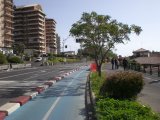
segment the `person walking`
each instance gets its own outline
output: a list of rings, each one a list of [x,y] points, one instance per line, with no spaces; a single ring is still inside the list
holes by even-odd
[[[117,59],[115,59],[115,69],[118,69],[119,67],[119,60]]]
[[[126,58],[124,58],[123,60],[123,64],[124,72],[127,68],[128,62]]]
[[[111,60],[112,68],[113,71],[114,67],[115,61],[113,57]]]

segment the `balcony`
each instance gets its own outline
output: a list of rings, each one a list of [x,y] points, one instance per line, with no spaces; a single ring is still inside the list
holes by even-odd
[[[6,35],[10,35],[13,36],[13,33],[9,32],[5,32]]]
[[[5,9],[12,12],[14,11],[12,7],[13,6],[7,6],[6,4]]]
[[[44,31],[45,29],[41,27],[37,26],[39,27],[29,27],[28,30],[39,30]]]
[[[38,21],[45,22],[44,19],[41,18],[37,16],[29,16],[31,17],[27,17],[28,21],[32,21],[33,19],[33,21],[37,20]]]
[[[4,47],[8,48],[12,47],[12,44],[5,43],[4,46]]]
[[[36,34],[40,34],[44,35],[44,32],[36,31],[32,32],[31,30],[28,34],[29,35]]]
[[[6,39],[3,41],[8,42],[13,42],[13,40],[11,39]]]
[[[45,15],[44,17],[42,14],[38,13],[33,13],[33,12],[30,14],[26,15],[26,17],[34,17],[43,19],[44,22]]]
[[[20,23],[16,23],[15,22],[14,27],[18,26],[23,27],[24,25],[24,23],[22,22],[18,22]]]
[[[6,3],[10,5],[14,5],[13,4],[12,0],[4,0],[5,2]]]
[[[25,16],[21,14],[18,15],[14,15],[14,19],[16,19],[23,20],[21,19]]]
[[[43,27],[45,26],[45,25],[39,22],[31,22],[26,25],[30,26],[35,25],[39,25]]]
[[[29,35],[29,39],[38,39],[44,40],[45,38],[41,36],[32,36],[34,37],[30,36]],[[40,41],[41,40],[39,40],[39,41]]]
[[[15,32],[19,31],[23,31],[24,30],[22,26],[21,28],[15,28],[14,29]],[[13,26],[15,27],[15,25]]]
[[[8,12],[5,12],[5,15],[13,18],[14,17],[12,13]]]
[[[15,10],[15,14],[21,13],[21,14],[25,13],[25,14],[29,13],[33,13],[35,11],[33,10],[24,10],[26,11],[22,10],[24,11],[20,10]]]
[[[13,24],[15,22],[13,20],[9,19],[5,19],[5,21]]]
[[[4,26],[8,29],[13,29],[11,30],[15,29],[11,26]]]

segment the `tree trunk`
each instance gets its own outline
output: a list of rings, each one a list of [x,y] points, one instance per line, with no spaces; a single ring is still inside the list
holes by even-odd
[[[99,77],[101,77],[101,65],[97,65],[97,69]]]

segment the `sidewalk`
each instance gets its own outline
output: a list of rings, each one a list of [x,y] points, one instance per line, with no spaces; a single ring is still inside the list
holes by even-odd
[[[154,111],[159,112],[160,112],[160,108],[159,103],[160,105],[160,93],[159,95],[160,87],[160,78],[154,76],[146,75],[148,74],[143,74],[144,78],[145,84],[143,89],[139,95],[137,100],[143,104],[144,105],[150,106]],[[112,70],[111,64],[109,63],[105,64],[102,67],[102,71],[106,71],[107,76],[120,71],[123,71],[123,68],[121,67],[117,70]]]

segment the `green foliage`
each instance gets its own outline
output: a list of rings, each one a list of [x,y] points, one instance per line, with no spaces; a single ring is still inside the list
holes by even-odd
[[[108,77],[103,84],[100,90],[100,94],[102,94],[104,96],[108,96],[118,99],[116,98],[121,99],[131,99],[136,97],[138,93],[142,90],[144,83],[143,79],[142,74],[133,72],[128,72],[129,71],[125,72],[119,72],[115,74]]]
[[[55,63],[64,62],[64,57],[49,57],[49,58],[48,62],[51,63]],[[79,62],[79,60],[77,59],[71,58],[67,58],[66,61],[68,63]]]
[[[16,56],[11,56],[13,57],[9,57],[8,60],[9,63],[23,63],[23,62],[20,58]]]
[[[30,61],[31,60],[31,56],[30,56],[27,54],[25,54],[24,59],[26,61]]]
[[[133,65],[136,65],[138,63],[134,60],[130,60],[129,63]]]
[[[67,62],[69,63],[80,62],[78,61],[80,60],[76,59],[67,58]]]
[[[91,81],[91,84],[93,92],[96,94],[97,97],[99,94],[100,87],[101,87],[106,77],[106,76],[103,72],[101,78],[96,71],[95,73],[91,73],[90,77]]]
[[[135,60],[134,59],[129,61],[130,69],[132,69],[140,71],[141,67],[141,64],[140,64]]]
[[[117,53],[116,55],[113,51],[109,51],[107,54],[107,57],[110,58],[116,58],[117,57]]]
[[[141,27],[134,25],[130,25],[124,24],[113,19],[111,19],[111,17],[107,15],[100,15],[95,12],[90,12],[92,13],[83,13],[81,19],[72,25],[70,32],[71,35],[77,38],[81,38],[82,39],[83,47],[89,49],[91,53],[91,57],[93,55],[94,58],[98,68],[99,74],[100,76],[101,70],[101,66],[107,54],[110,50],[114,48],[115,44],[125,43],[123,42],[126,40],[130,40],[129,35],[132,33],[136,33],[138,36],[142,30]],[[90,53],[86,52],[84,52],[88,54]]]
[[[14,53],[15,53],[20,56],[20,55],[24,54],[25,45],[22,43],[18,43],[20,44],[13,44],[13,49]]]
[[[160,115],[156,113],[153,112],[150,107],[143,106],[139,103],[135,101],[125,100],[118,100],[104,96],[99,95],[99,91],[104,82],[106,82],[106,78],[104,74],[103,72],[102,77],[98,77],[98,75],[97,73],[93,73],[90,75],[91,83],[91,87],[96,96],[96,104],[95,109],[96,107],[96,113],[98,120],[160,120]]]
[[[6,64],[7,62],[6,56],[4,55],[0,52],[0,64]]]
[[[60,58],[62,57],[58,58],[59,63],[60,62],[64,62],[64,58]]]
[[[98,120],[160,120],[160,116],[157,114],[152,112],[151,108],[144,106],[138,103],[133,101],[123,100],[118,100],[107,98],[103,98],[105,99],[100,99],[96,104],[96,108]]]

